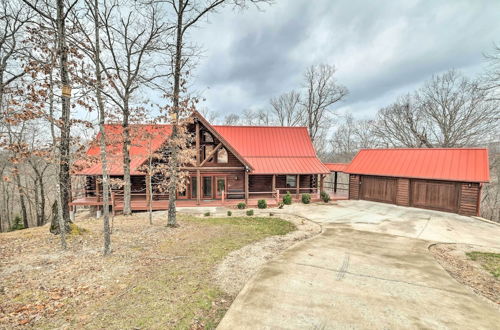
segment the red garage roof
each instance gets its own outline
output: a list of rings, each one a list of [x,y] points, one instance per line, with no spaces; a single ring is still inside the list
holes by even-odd
[[[317,157],[306,127],[257,126],[213,126],[226,141],[244,157],[253,168],[252,174],[311,174],[328,173],[330,172],[321,162]]]
[[[349,164],[347,163],[324,163],[325,166],[332,172],[344,172],[346,168]]]
[[[142,164],[148,159],[148,155],[158,150],[167,140],[171,132],[171,125],[130,125],[131,146],[129,150],[131,161],[130,167],[131,175],[145,175],[139,169]],[[116,124],[106,124],[105,128],[107,143],[107,151],[108,175],[123,175],[123,155],[122,151],[123,135],[123,129],[121,125]],[[99,133],[87,152],[87,160],[78,162],[77,167],[84,168],[75,174],[84,175],[102,175],[102,168],[100,160],[100,148],[99,146],[101,134]]]
[[[381,176],[401,177],[430,179],[450,181],[475,182],[489,182],[489,173],[488,150],[484,148],[450,148],[446,149],[442,148],[434,148],[430,149],[361,149],[345,170],[346,173]]]

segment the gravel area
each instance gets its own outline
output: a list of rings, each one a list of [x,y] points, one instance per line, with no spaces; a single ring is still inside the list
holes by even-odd
[[[438,261],[444,269],[460,283],[470,287],[475,293],[487,298],[494,303],[500,308],[500,281],[483,269],[479,263],[472,260],[466,256],[466,253],[474,251],[499,253],[500,249],[482,247],[473,245],[461,244],[435,244],[430,247],[430,251]]]
[[[319,224],[298,216],[283,214],[277,215],[278,218],[289,221],[296,225],[297,230],[283,236],[272,236],[259,241],[232,252],[217,266],[214,277],[219,287],[225,292],[231,295],[237,295],[246,283],[262,265],[289,247],[297,242],[319,234],[322,230]]]

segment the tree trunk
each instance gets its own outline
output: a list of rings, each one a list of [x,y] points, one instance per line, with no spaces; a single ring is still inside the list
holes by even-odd
[[[124,200],[123,215],[131,215],[131,189],[130,166],[130,162],[131,162],[129,150],[131,142],[130,140],[129,119],[129,115],[128,99],[124,104],[122,125],[123,131],[123,140],[122,151],[123,155],[124,183]]]
[[[59,150],[60,148],[59,181],[59,185],[63,222],[70,223],[69,208],[71,186],[70,169],[70,95],[62,94],[61,117],[61,122],[60,129],[61,133]],[[66,44],[65,25],[64,0],[57,0],[57,46],[59,58],[59,65],[62,87],[69,87],[69,76],[67,67],[68,55],[68,50]]]
[[[28,216],[27,215],[27,210],[25,202],[23,189],[21,183],[20,177],[18,171],[17,173],[18,168],[16,166],[15,168],[16,172],[15,174],[15,178],[19,196],[21,209],[23,221],[24,228],[29,228]]]
[[[184,0],[178,0],[178,13],[177,18],[176,41],[173,93],[172,98],[174,118],[173,119],[173,125],[171,139],[175,141],[178,133],[177,122],[178,124],[179,110],[180,89],[181,71],[182,49],[183,36],[182,32],[183,26],[183,20]],[[171,143],[170,160],[169,164],[170,170],[170,179],[168,187],[169,198],[168,215],[168,219],[167,226],[173,227],[177,226],[176,215],[176,195],[178,175],[179,166],[178,161],[178,147],[175,143]]]
[[[106,134],[104,127],[105,121],[105,109],[101,89],[102,91],[102,80],[100,64],[100,60],[99,13],[98,0],[94,0],[95,42],[95,64],[96,86],[96,94],[99,110],[99,129],[101,134],[100,143],[100,153],[102,168],[103,200],[103,225],[104,243],[103,254],[107,255],[111,253],[111,244],[109,218],[109,178],[107,170]],[[129,183],[130,188],[130,174],[128,175]]]

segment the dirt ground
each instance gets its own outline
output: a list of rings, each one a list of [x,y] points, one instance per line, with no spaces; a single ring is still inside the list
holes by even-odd
[[[308,238],[320,233],[322,229],[320,225],[304,218],[292,215],[281,214],[279,217],[295,224],[297,230],[282,236],[272,236],[246,246],[238,250],[231,252],[218,266],[215,273],[215,278],[220,288],[225,292],[231,295],[236,295],[261,266],[286,249],[297,242]]]
[[[500,306],[500,280],[496,278],[482,267],[478,261],[472,261],[465,253],[474,251],[500,253],[500,249],[486,248],[478,246],[463,244],[437,244],[430,247],[430,251],[443,267],[449,273],[459,282],[471,288],[476,293],[488,299],[494,303]]]
[[[216,266],[231,252],[251,243],[273,235],[283,235],[295,229],[293,225],[277,218],[224,218],[179,216],[180,228],[166,228],[166,216],[164,212],[154,212],[154,225],[149,225],[146,212],[128,217],[120,216],[115,218],[112,239],[113,254],[107,257],[102,257],[102,220],[79,215],[76,222],[81,231],[68,236],[69,249],[63,253],[59,246],[59,239],[48,232],[48,226],[0,234],[0,328],[32,327],[45,329],[58,328],[149,328],[214,328],[235,297],[220,290],[212,279]]]

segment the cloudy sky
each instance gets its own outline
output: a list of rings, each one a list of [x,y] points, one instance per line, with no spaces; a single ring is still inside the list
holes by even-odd
[[[453,68],[458,69],[469,75],[478,74],[484,65],[483,53],[490,51],[494,42],[500,43],[500,0],[440,1],[431,0],[427,1],[410,0],[399,1],[339,0],[277,0],[273,6],[262,6],[260,10],[253,8],[240,12],[226,7],[190,34],[190,39],[203,47],[204,51],[196,71],[194,86],[207,99],[202,106],[219,113],[241,113],[245,108],[256,109],[269,107],[269,99],[287,91],[300,88],[303,80],[303,73],[309,65],[322,63],[336,65],[338,82],[346,86],[350,92],[348,98],[336,108],[339,113],[350,112],[360,119],[373,116],[377,109],[388,104],[400,94],[413,90],[432,75]]]

